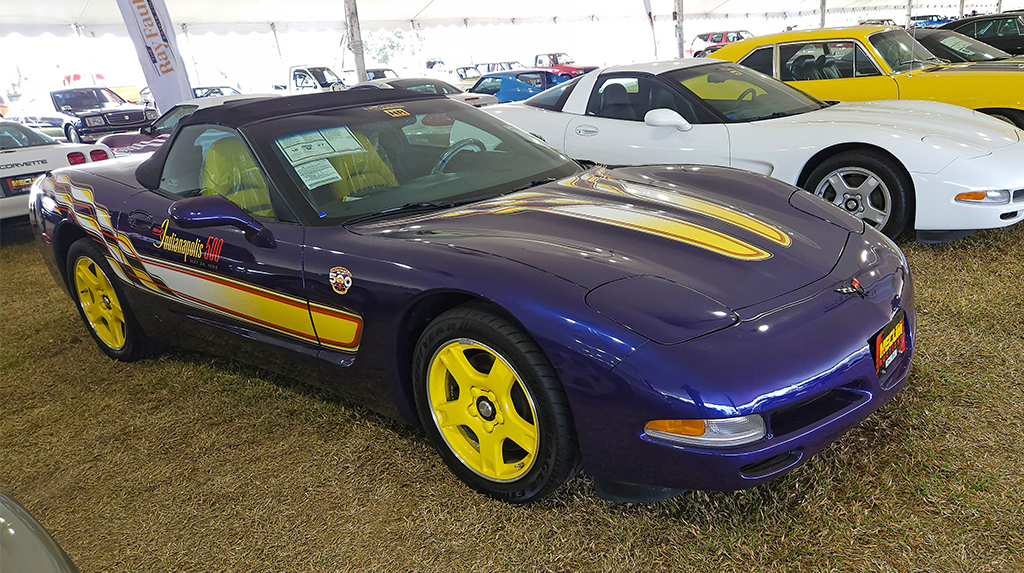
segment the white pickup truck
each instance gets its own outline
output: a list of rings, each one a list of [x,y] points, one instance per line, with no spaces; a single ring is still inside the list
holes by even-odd
[[[289,94],[309,93],[316,91],[339,91],[344,89],[344,84],[339,76],[326,66],[294,66],[289,69],[288,75],[287,90]]]

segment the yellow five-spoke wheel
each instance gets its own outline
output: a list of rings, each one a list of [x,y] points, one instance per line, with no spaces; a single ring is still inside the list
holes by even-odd
[[[504,501],[524,503],[545,497],[574,475],[579,470],[579,456],[568,401],[553,369],[536,343],[511,321],[484,307],[466,305],[444,313],[427,326],[417,345],[414,360],[417,405],[427,434],[453,473],[476,490]]]
[[[82,318],[91,334],[102,350],[116,360],[130,361],[140,357],[149,349],[149,341],[142,332],[116,283],[110,266],[99,247],[90,239],[81,239],[73,244],[69,250],[67,262],[68,282]]]

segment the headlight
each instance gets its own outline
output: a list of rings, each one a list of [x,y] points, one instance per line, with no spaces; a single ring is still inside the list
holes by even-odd
[[[991,190],[989,191],[975,191],[959,193],[955,197],[955,201],[960,203],[987,204],[1008,204],[1010,200],[1010,192],[1007,190]]]
[[[156,110],[151,109],[147,109],[145,113],[146,113],[146,118],[150,120],[153,120],[158,118],[158,114]]]
[[[105,123],[103,117],[99,116],[93,117],[86,117],[84,120],[86,125],[90,127],[102,126]]]
[[[646,424],[645,431],[650,436],[685,444],[718,447],[734,446],[754,442],[764,437],[766,433],[763,418],[759,415],[750,415],[733,418],[694,420],[655,420]]]

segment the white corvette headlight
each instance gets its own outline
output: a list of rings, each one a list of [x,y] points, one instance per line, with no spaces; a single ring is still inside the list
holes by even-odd
[[[94,117],[88,117],[84,119],[86,125],[92,127],[101,126],[105,124],[104,120],[102,116],[96,116]]]
[[[644,432],[650,436],[684,444],[717,447],[735,446],[756,441],[764,437],[766,432],[763,418],[759,415],[750,415],[731,418],[694,420],[655,420],[646,424]]]

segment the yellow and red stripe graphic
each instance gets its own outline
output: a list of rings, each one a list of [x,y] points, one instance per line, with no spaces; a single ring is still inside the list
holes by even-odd
[[[92,188],[72,182],[67,175],[60,174],[46,180],[43,185],[54,194],[59,209],[81,228],[106,246],[108,263],[122,281],[162,297],[272,331],[300,341],[341,351],[354,352],[359,348],[363,323],[359,315],[279,293],[197,268],[138,254],[128,235],[116,230],[105,207],[95,202]]]

